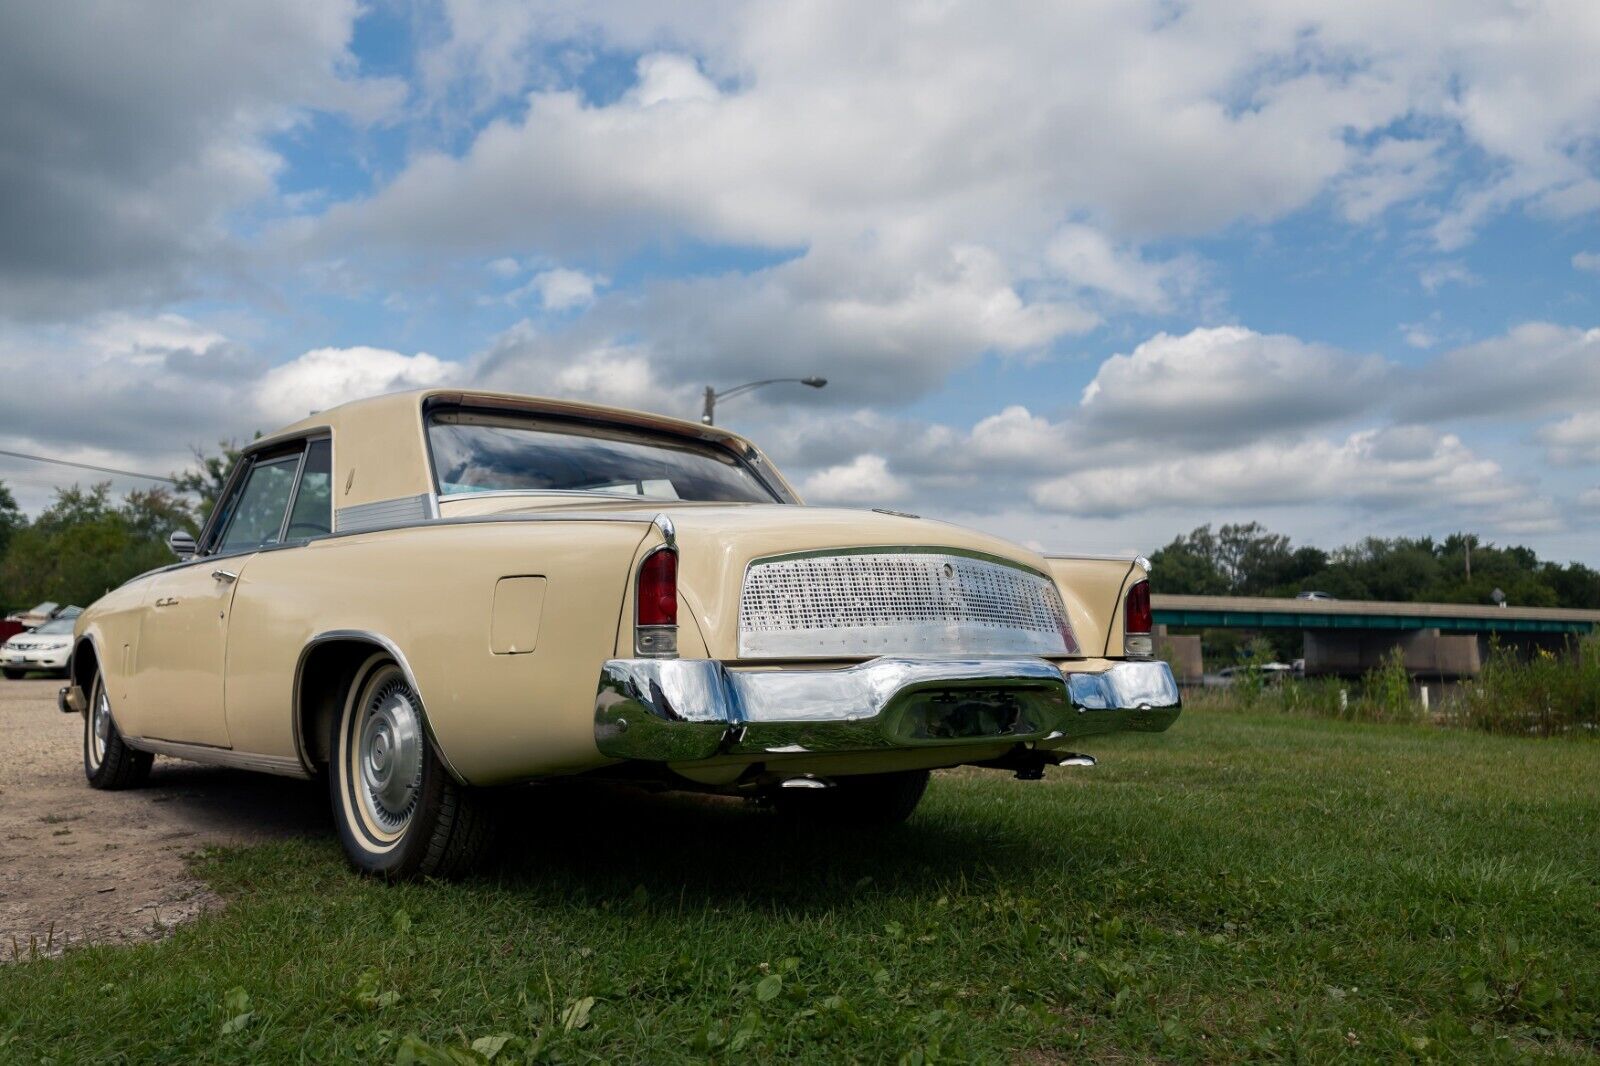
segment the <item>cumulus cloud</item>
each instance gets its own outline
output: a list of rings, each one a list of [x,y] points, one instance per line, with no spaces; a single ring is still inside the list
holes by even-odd
[[[1498,463],[1477,456],[1455,436],[1416,428],[1360,431],[1341,440],[1319,438],[1263,441],[1200,455],[1182,455],[1140,465],[1090,469],[1039,484],[1032,497],[1042,507],[1085,514],[1116,515],[1157,507],[1227,505],[1276,506],[1299,503],[1343,501],[1371,507],[1422,499],[1471,507],[1504,506],[1525,499],[1527,491],[1509,482]]]
[[[594,301],[597,286],[605,284],[605,279],[568,268],[555,268],[538,272],[524,288],[517,291],[514,295],[520,296],[530,292],[536,293],[544,309],[560,312],[588,306]]]
[[[1600,134],[1600,81],[1591,68],[1600,30],[1582,0],[1522,9],[1513,18],[1488,0],[1460,4],[1443,23],[1432,10],[1367,0],[1321,7],[1264,1],[1224,5],[949,5],[934,9],[890,2],[841,11],[825,5],[790,5],[780,12],[745,4],[615,5],[577,11],[563,3],[504,4],[448,3],[444,39],[432,55],[436,95],[456,77],[506,99],[531,89],[520,118],[492,123],[461,157],[425,156],[375,199],[330,214],[332,230],[398,240],[407,224],[424,222],[416,239],[482,245],[517,237],[556,244],[599,229],[646,240],[665,227],[707,239],[786,245],[889,225],[948,244],[1003,226],[1019,241],[1068,209],[1089,212],[1123,235],[1202,233],[1237,220],[1280,218],[1333,187],[1346,217],[1359,222],[1428,193],[1460,144],[1486,154],[1498,167],[1437,211],[1436,240],[1455,248],[1487,217],[1518,203],[1565,216],[1595,209],[1580,149]],[[562,41],[640,52],[633,89],[598,107],[560,86],[559,64],[530,58],[535,45]],[[1400,121],[1452,131],[1453,136],[1397,136]],[[494,204],[475,218],[465,205]]]
[[[255,409],[268,421],[280,424],[298,420],[310,413],[355,399],[408,389],[437,386],[457,376],[460,366],[440,360],[424,352],[409,356],[387,350],[360,346],[348,348],[324,348],[311,350],[266,372],[252,388]]]
[[[907,494],[907,485],[889,470],[887,460],[881,455],[863,454],[848,463],[820,470],[806,479],[801,492],[810,502],[858,505],[871,505],[897,501]]]
[[[48,318],[169,297],[184,290],[192,267],[230,242],[229,213],[273,193],[281,159],[267,143],[310,107],[371,119],[395,104],[399,83],[351,77],[347,47],[358,8],[354,0],[248,0],[240,4],[177,3],[147,8],[101,3],[0,5],[0,97],[10,102],[0,113],[0,314],[25,318]]]
[[[1506,333],[1447,352],[1415,373],[1399,404],[1402,416],[1428,420],[1492,417],[1498,418],[1570,412],[1576,404],[1600,409],[1600,329],[1581,329],[1534,321],[1516,326]]]
[[[1571,257],[1571,265],[1577,270],[1594,273],[1600,273],[1600,253],[1584,251],[1580,251]]]
[[[1600,465],[1600,397],[1595,397],[1595,409],[1582,412],[1541,428],[1537,436],[1545,446],[1551,461],[1559,465]]]
[[[1241,436],[1285,428],[1316,426],[1373,408],[1393,370],[1378,357],[1356,357],[1330,347],[1308,343],[1287,335],[1264,335],[1242,327],[1199,328],[1181,337],[1160,333],[1131,351],[1108,358],[1082,394],[1081,409],[1094,425],[1106,430],[1119,424],[1138,425],[1142,435],[1159,440],[1237,439]]]

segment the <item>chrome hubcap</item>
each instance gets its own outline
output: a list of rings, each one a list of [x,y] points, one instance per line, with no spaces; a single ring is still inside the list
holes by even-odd
[[[391,832],[403,827],[415,806],[419,790],[422,764],[422,735],[420,715],[408,687],[401,681],[395,681],[381,687],[369,700],[359,736],[357,757],[361,778],[360,794],[367,814],[379,826]]]
[[[111,728],[111,714],[108,698],[102,687],[98,694],[90,718],[90,751],[92,763],[97,767],[103,762]]]

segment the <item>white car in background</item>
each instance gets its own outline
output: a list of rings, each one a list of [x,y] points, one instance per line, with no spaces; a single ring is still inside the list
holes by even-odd
[[[33,671],[48,672],[57,676],[66,676],[72,649],[75,618],[63,618],[48,621],[34,629],[13,635],[0,648],[0,669],[6,679],[16,680]]]

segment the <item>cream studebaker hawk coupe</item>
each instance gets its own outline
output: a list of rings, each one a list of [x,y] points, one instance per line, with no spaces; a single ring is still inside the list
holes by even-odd
[[[1179,694],[1167,665],[1152,658],[1147,570],[1142,560],[1043,556],[998,538],[904,514],[808,507],[751,442],[718,428],[616,409],[516,396],[434,390],[384,396],[322,412],[249,446],[198,539],[174,534],[178,563],[136,578],[98,601],[79,618],[63,709],[84,716],[84,765],[90,785],[107,790],[140,784],[156,754],[327,781],[341,843],[358,869],[391,877],[450,874],[469,866],[489,835],[482,789],[557,777],[615,777],[755,797],[795,816],[860,824],[906,819],[935,769],[971,763],[1038,778],[1046,765],[1090,762],[1072,750],[1084,736],[1122,730],[1164,731],[1179,714]]]

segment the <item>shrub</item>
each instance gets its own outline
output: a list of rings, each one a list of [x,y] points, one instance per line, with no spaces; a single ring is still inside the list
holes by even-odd
[[[1520,659],[1512,649],[1493,643],[1479,680],[1470,686],[1458,705],[1455,720],[1462,725],[1499,733],[1542,736],[1569,735],[1600,736],[1600,638],[1588,637],[1569,647],[1567,654],[1556,654],[1540,648],[1529,659]]]

